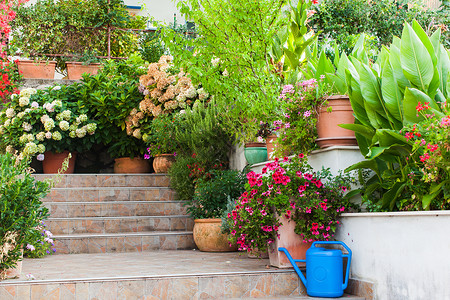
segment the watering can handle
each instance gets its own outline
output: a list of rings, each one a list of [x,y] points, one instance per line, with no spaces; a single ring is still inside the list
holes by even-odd
[[[337,244],[343,246],[348,252],[348,254],[344,254],[341,256],[349,258],[347,260],[346,274],[345,281],[342,288],[345,290],[346,289],[348,285],[348,281],[350,269],[351,258],[352,256],[352,252],[348,246],[344,243],[340,241],[316,241],[315,243],[314,241],[311,247],[316,247],[317,244]]]

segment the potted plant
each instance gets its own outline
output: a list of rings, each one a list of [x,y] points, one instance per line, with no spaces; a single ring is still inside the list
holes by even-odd
[[[67,58],[66,62],[67,75],[67,79],[72,80],[77,80],[82,79],[82,74],[86,73],[94,75],[98,73],[98,71],[101,67],[101,60],[97,56],[97,52],[95,51],[92,52],[85,50],[82,55],[74,55]]]
[[[251,252],[256,248],[261,251],[268,249],[272,265],[279,267],[288,267],[288,259],[279,256],[278,247],[286,247],[298,259],[304,258],[308,243],[332,239],[339,223],[338,218],[341,213],[348,210],[352,206],[349,201],[350,194],[343,195],[349,189],[350,179],[348,175],[332,176],[328,169],[315,173],[307,163],[306,156],[301,154],[292,158],[276,159],[265,166],[260,175],[252,171],[247,174],[246,191],[237,199],[235,209],[227,216],[231,229],[230,241],[238,243],[239,250]]]
[[[38,181],[32,177],[27,160],[22,159],[9,153],[4,154],[0,154],[0,167],[1,171],[0,182],[0,202],[5,213],[1,213],[0,240],[0,281],[9,276],[16,276],[20,273],[11,270],[17,266],[21,259],[23,248],[29,239],[30,235],[34,233],[37,226],[39,226],[41,221],[48,216],[48,209],[42,205],[41,199],[46,196],[50,189],[49,183],[44,181]]]
[[[195,219],[195,223],[193,231],[194,241],[200,251],[220,252],[227,251],[235,251],[237,248],[235,244],[231,245],[228,241],[227,234],[222,233],[222,216],[227,207],[228,199],[233,199],[238,197],[244,189],[245,178],[242,172],[235,170],[210,170],[210,178],[202,178],[197,181],[194,196],[187,204],[187,210],[191,217]]]
[[[85,109],[80,107],[78,103],[74,102],[76,87],[68,86],[56,86],[41,90],[36,90],[31,88],[22,90],[19,95],[13,95],[11,102],[6,104],[0,114],[0,126],[2,138],[1,143],[5,145],[8,151],[18,150],[25,155],[32,157],[37,155],[38,160],[43,160],[44,172],[49,173],[56,173],[61,166],[62,162],[71,151],[72,157],[67,173],[71,173],[74,169],[76,152],[81,152],[91,147],[96,141],[95,135],[97,124],[89,119],[85,113]],[[56,156],[59,160],[55,162],[51,157]]]

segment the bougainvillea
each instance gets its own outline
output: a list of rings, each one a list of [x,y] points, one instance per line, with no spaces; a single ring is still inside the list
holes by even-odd
[[[256,248],[263,251],[267,248],[268,244],[273,243],[277,237],[280,224],[279,216],[283,216],[288,220],[296,223],[295,232],[301,236],[305,242],[311,241],[332,239],[339,223],[338,218],[341,213],[349,210],[351,205],[348,199],[344,194],[349,188],[351,180],[349,175],[332,176],[328,169],[315,173],[307,162],[306,156],[301,154],[292,158],[277,159],[273,162],[267,163],[260,174],[251,171],[247,175],[248,182],[245,191],[236,202],[235,209],[228,216],[228,220],[231,230],[231,242],[237,242],[239,249],[250,252]]]

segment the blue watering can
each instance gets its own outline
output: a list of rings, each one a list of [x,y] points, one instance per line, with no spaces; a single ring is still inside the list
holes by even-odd
[[[315,297],[338,297],[342,296],[345,289],[347,288],[349,275],[352,252],[348,246],[344,243],[339,241],[325,241],[321,242],[314,242],[310,248],[306,251],[306,260],[300,259],[293,259],[287,249],[281,247],[277,250],[284,252],[305,286],[307,290],[307,295]],[[321,247],[315,247],[319,244],[333,244],[342,245],[348,252],[348,254],[342,254],[342,250],[332,249],[328,249]],[[304,276],[295,262],[306,262],[306,279]],[[345,281],[343,284],[343,257],[347,257],[347,263]]]

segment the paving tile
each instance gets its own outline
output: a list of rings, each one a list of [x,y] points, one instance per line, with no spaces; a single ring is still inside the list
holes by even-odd
[[[117,299],[141,299],[144,297],[145,293],[145,287],[146,285],[145,280],[128,280],[130,281],[126,281],[118,282],[117,293]]]
[[[118,299],[117,295],[118,289],[118,284],[115,280],[111,282],[91,282],[89,285],[89,299],[94,300],[113,300]]]

